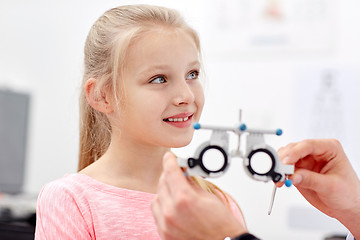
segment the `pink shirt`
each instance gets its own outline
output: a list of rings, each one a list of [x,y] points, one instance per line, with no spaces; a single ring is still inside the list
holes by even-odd
[[[128,240],[143,239],[160,239],[151,210],[151,203],[155,196],[154,194],[120,188],[103,183],[83,174],[70,174],[60,179],[47,184],[40,193],[37,206],[37,218],[35,239],[113,239],[124,239]],[[235,203],[232,202],[232,207],[236,217],[241,221],[240,214],[236,207]]]

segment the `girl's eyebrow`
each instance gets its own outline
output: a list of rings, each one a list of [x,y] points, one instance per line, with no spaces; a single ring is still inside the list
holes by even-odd
[[[200,60],[196,60],[192,62],[189,64],[189,67],[200,67],[201,65],[199,61]]]
[[[163,64],[161,65],[152,65],[148,66],[143,70],[139,73],[146,73],[150,72],[154,70],[163,70],[169,67],[167,66],[169,65]]]
[[[146,67],[138,73],[143,74],[145,74],[153,72],[155,70],[160,70],[160,71],[168,69],[170,65],[164,64],[160,64],[158,65],[154,64]],[[198,59],[194,61],[189,63],[188,66],[190,68],[195,68],[193,67],[199,68],[201,65]]]
[[[148,65],[144,68],[140,70],[137,74],[137,75],[142,76],[152,74],[155,72],[162,72],[167,69],[168,69],[168,65],[164,64],[165,65]]]

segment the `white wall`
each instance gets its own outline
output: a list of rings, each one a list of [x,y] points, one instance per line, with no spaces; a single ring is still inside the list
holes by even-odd
[[[299,97],[296,86],[299,82],[297,73],[302,69],[309,67],[317,69],[330,68],[359,68],[360,58],[360,29],[357,25],[360,21],[360,17],[357,12],[360,6],[360,2],[356,0],[331,1],[333,17],[328,19],[329,31],[326,31],[326,22],[321,23],[322,34],[329,37],[329,42],[324,45],[302,45],[297,42],[284,47],[265,49],[247,47],[241,38],[247,35],[232,35],[231,28],[251,35],[248,29],[257,29],[260,25],[264,30],[264,23],[259,23],[257,19],[247,19],[248,22],[235,24],[237,13],[233,7],[238,4],[237,0],[227,1],[216,0],[182,1],[151,0],[147,1],[98,1],[80,0],[76,1],[14,0],[2,0],[0,4],[0,87],[7,87],[15,90],[30,92],[32,96],[28,154],[25,191],[36,194],[44,184],[65,174],[76,171],[77,163],[78,133],[78,101],[79,85],[82,73],[82,51],[87,32],[92,24],[105,10],[120,4],[142,2],[167,6],[179,9],[190,23],[200,34],[203,46],[207,77],[206,104],[201,122],[223,125],[236,124],[238,108],[243,108],[243,119],[248,125],[264,128],[282,128],[285,132],[282,137],[268,137],[268,143],[276,148],[301,138],[293,122],[294,118],[302,118],[296,111]],[[295,188],[278,190],[272,215],[268,216],[267,211],[273,184],[254,181],[244,173],[241,159],[234,159],[230,169],[226,175],[213,181],[233,196],[238,202],[243,210],[250,230],[264,239],[321,239],[328,234],[345,231],[336,221],[327,223],[328,219],[308,205]],[[208,133],[199,131],[196,135],[192,144],[186,148],[176,150],[179,154],[188,155],[192,154],[198,144],[209,137]],[[283,24],[280,30],[287,32],[297,40],[302,37],[302,43],[312,36],[306,34],[302,35],[292,29],[293,25]],[[304,216],[311,226],[302,226],[297,220],[301,215],[289,217],[289,212],[298,209],[295,214],[311,212]],[[222,23],[234,24],[227,33],[218,26]],[[246,7],[251,1],[245,0],[239,1]],[[355,81],[354,89],[360,89],[360,83]],[[217,17],[230,16],[226,21]],[[359,115],[359,107],[352,110]],[[351,151],[353,144],[345,147]],[[306,0],[298,0],[299,6]],[[220,11],[229,11],[223,16]],[[354,167],[359,163],[353,160]],[[257,5],[265,2],[258,0]],[[325,4],[318,0],[317,4]],[[324,228],[319,222],[324,223]]]

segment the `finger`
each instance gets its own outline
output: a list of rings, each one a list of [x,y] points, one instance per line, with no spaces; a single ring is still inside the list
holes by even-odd
[[[160,204],[158,196],[156,196],[151,203],[151,209],[156,223],[160,222],[159,221],[159,216],[161,216],[161,211]]]
[[[168,186],[166,178],[164,174],[163,173],[160,177],[158,185],[157,196],[157,203],[158,203],[160,207],[165,208],[171,204],[172,200],[172,196],[171,196],[169,187]]]
[[[300,188],[312,190],[320,194],[326,192],[330,183],[329,178],[329,176],[328,176],[311,171],[304,169],[298,169],[290,178],[295,186]]]
[[[161,239],[164,239],[164,237],[162,234],[164,228],[165,230],[165,225],[164,221],[163,214],[160,202],[158,197],[154,197],[156,198],[152,201],[151,208],[156,226],[157,226],[158,231],[159,235],[160,233]]]
[[[278,154],[281,160],[282,159],[287,155],[287,153],[289,150],[290,149],[296,144],[298,143],[290,143],[285,146],[278,149]]]
[[[308,156],[312,156],[314,160],[330,161],[335,157],[341,148],[340,144],[337,140],[331,139],[311,139],[309,140],[305,140],[295,144],[291,144],[280,150],[279,151],[280,158],[282,159],[283,163],[288,164],[294,164],[298,161]]]
[[[185,177],[183,173],[176,160],[176,158],[172,153],[168,152],[164,155],[163,162],[163,166],[164,170],[163,172],[164,182],[169,190],[169,194],[173,196],[177,191],[182,190],[190,189],[191,188],[189,183]]]

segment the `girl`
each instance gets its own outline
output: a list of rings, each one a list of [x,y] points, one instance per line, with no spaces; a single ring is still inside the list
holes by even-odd
[[[144,5],[117,7],[106,12],[95,22],[88,35],[85,46],[85,68],[82,92],[80,98],[80,140],[79,173],[68,175],[45,186],[39,195],[37,213],[36,239],[159,239],[150,205],[155,196],[158,181],[162,171],[162,157],[171,148],[187,146],[190,142],[193,135],[192,123],[199,120],[204,102],[203,90],[199,79],[200,67],[200,43],[196,32],[187,25],[176,11],[167,8]],[[209,182],[194,178],[195,183],[219,197],[242,222],[242,216],[234,201]]]

